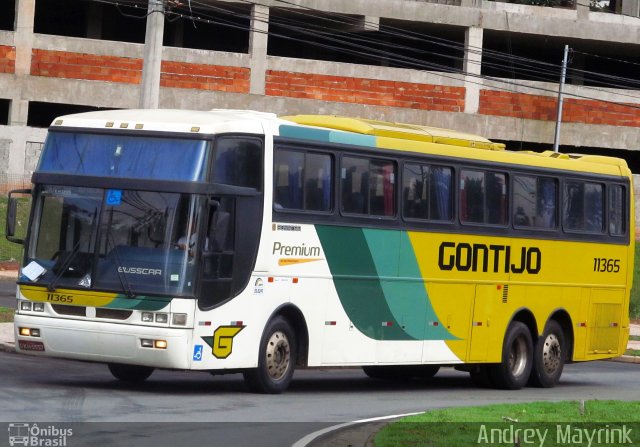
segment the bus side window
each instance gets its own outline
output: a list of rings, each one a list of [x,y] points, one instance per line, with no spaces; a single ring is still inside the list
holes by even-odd
[[[331,211],[332,183],[332,159],[329,154],[325,154],[287,150],[280,149],[275,152],[274,161],[274,209],[279,210],[284,209],[327,212]]]
[[[604,229],[603,209],[604,203],[604,196],[603,185],[594,183],[581,182],[575,181],[569,181],[565,183],[564,209],[564,224],[566,229],[577,231],[585,231],[595,233],[602,233]]]
[[[515,227],[547,229],[553,229],[557,227],[557,180],[550,178],[529,176],[515,175],[513,182],[513,206],[514,210],[513,221]]]
[[[612,185],[608,187],[609,195],[608,207],[609,209],[608,213],[609,219],[609,231],[611,235],[617,236],[624,235],[626,230],[625,221],[626,218],[624,214],[625,204],[625,190],[623,186],[617,185]]]
[[[506,174],[502,173],[466,170],[462,170],[460,180],[460,213],[461,221],[465,223],[480,223],[496,225],[506,225],[508,221],[507,179]]]
[[[215,140],[215,157],[212,178],[212,182],[230,185],[254,188],[261,192],[262,188],[262,142],[256,138],[234,137],[221,137]]]

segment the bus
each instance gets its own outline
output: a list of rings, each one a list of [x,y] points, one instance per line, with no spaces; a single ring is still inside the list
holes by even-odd
[[[19,277],[15,321],[16,349],[22,353],[105,363],[115,378],[128,382],[144,382],[156,368],[243,374],[250,391],[279,394],[289,386],[296,367],[360,367],[374,380],[430,378],[443,366],[467,372],[476,385],[504,389],[556,386],[566,363],[612,358],[623,354],[629,334],[629,302],[634,256],[634,204],[630,171],[623,160],[604,156],[506,151],[504,145],[476,135],[423,126],[332,116],[308,115],[284,116],[252,111],[112,110],[61,116],[51,124],[30,189],[10,192],[6,237],[25,246]],[[18,216],[28,197],[30,219],[24,234],[18,234]]]

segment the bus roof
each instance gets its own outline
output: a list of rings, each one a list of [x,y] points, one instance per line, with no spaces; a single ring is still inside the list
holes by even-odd
[[[630,176],[627,164],[623,159],[603,156],[524,151],[506,151],[504,145],[473,134],[426,126],[328,115],[302,115],[277,117],[275,114],[248,110],[216,109],[204,111],[169,109],[123,109],[81,113],[62,116],[54,120],[50,128],[75,128],[155,131],[197,134],[211,134],[237,132],[261,134],[267,129],[276,134],[311,140],[332,142],[470,159],[606,174]]]
[[[90,112],[67,115],[56,118],[52,124],[51,128],[66,127],[101,129],[108,128],[186,133],[213,134],[217,133],[241,131],[247,133],[263,133],[263,122],[277,120],[276,114],[244,110],[216,109],[208,111],[198,111],[171,109],[121,109]]]

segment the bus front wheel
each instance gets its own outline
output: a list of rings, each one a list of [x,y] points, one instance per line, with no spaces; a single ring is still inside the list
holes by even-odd
[[[296,342],[294,332],[287,320],[279,316],[270,321],[263,334],[259,349],[258,367],[244,372],[244,378],[251,391],[266,394],[277,394],[282,392],[289,386],[294,372],[296,360]]]
[[[502,363],[490,365],[489,370],[491,377],[491,382],[498,388],[512,390],[520,389],[527,384],[531,373],[533,360],[533,347],[531,334],[527,326],[523,323],[518,321],[514,321],[508,327],[503,344],[502,353]]]
[[[135,365],[115,364],[108,364],[109,371],[115,378],[121,381],[129,383],[140,383],[146,380],[153,372],[155,368]]]
[[[529,383],[534,386],[548,388],[555,386],[559,380],[563,370],[565,358],[565,340],[564,333],[560,325],[556,321],[552,320],[547,323],[543,333],[538,339],[534,348],[533,367]]]

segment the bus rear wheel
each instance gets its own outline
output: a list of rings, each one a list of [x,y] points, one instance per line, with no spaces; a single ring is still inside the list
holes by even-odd
[[[538,339],[534,348],[533,367],[529,382],[533,386],[545,388],[549,388],[554,386],[558,383],[564,367],[566,353],[564,332],[559,324],[555,321],[551,320],[547,324],[543,333]]]
[[[107,365],[110,372],[118,380],[129,383],[140,383],[145,381],[153,372],[154,368],[150,367],[135,365],[116,364],[112,363]]]
[[[503,344],[502,353],[502,363],[490,365],[489,370],[492,384],[498,388],[502,389],[515,390],[520,389],[527,384],[531,373],[533,360],[533,347],[531,334],[527,326],[523,323],[518,321],[514,321],[508,327]]]
[[[258,367],[244,372],[244,378],[250,390],[254,392],[266,394],[277,394],[283,392],[289,386],[294,372],[296,361],[296,342],[294,332],[286,319],[278,316],[270,321],[263,334],[259,349]]]

